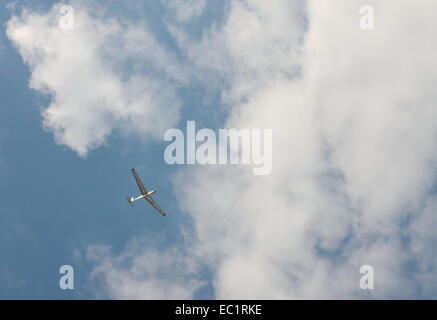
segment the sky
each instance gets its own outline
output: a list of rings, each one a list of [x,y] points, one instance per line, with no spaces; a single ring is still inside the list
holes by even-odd
[[[0,12],[0,299],[433,299],[437,297],[436,175],[437,153],[437,73],[435,36],[437,3],[432,0],[413,1],[303,0],[238,0],[64,1],[1,1]],[[250,165],[169,165],[164,158],[166,129],[178,128],[186,132],[187,121],[194,120],[198,128],[217,130],[224,128],[272,130],[272,171],[266,175],[254,175]],[[124,197],[139,195],[130,168],[135,168],[147,188],[158,191],[152,196],[168,214],[163,218],[149,204],[138,201],[133,209]],[[71,265],[74,270],[74,290],[62,290],[59,285],[61,265]],[[360,288],[362,265],[373,267],[374,289]],[[362,4],[373,7],[374,28],[362,29]],[[74,8],[74,27],[63,28],[62,4]]]

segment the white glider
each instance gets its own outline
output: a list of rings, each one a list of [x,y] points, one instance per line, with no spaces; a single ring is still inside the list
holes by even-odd
[[[162,216],[167,216],[164,212],[158,205],[151,197],[150,195],[151,195],[157,192],[154,190],[148,192],[143,185],[134,168],[133,167],[132,172],[133,174],[141,193],[141,195],[135,198],[131,197],[131,198],[127,197],[127,199],[130,205],[133,206],[135,201],[140,199],[143,198],[145,199],[160,212]]]

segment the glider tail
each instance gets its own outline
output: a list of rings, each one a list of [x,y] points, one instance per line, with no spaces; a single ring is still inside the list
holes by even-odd
[[[127,200],[132,207],[134,207],[134,198],[132,198],[126,197]]]

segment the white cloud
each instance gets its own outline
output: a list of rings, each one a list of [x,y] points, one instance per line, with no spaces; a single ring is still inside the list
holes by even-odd
[[[82,156],[86,156],[88,151],[105,144],[109,136],[115,131],[121,131],[126,134],[132,134],[149,139],[160,139],[164,130],[176,123],[179,117],[180,102],[175,93],[177,83],[184,81],[174,62],[175,58],[165,47],[161,45],[142,23],[127,23],[104,17],[100,10],[90,5],[86,7],[79,0],[72,3],[74,10],[74,30],[66,30],[59,27],[60,5],[54,5],[49,13],[35,13],[24,10],[20,15],[15,15],[7,22],[7,35],[17,48],[24,61],[31,69],[30,87],[50,95],[51,99],[50,105],[43,110],[44,128],[54,132],[57,143],[67,146]]]
[[[434,227],[433,211],[429,207],[422,213],[422,204],[431,190],[435,175],[437,125],[436,92],[433,88],[437,73],[432,57],[437,48],[431,40],[437,25],[431,14],[437,9],[435,2],[391,1],[375,1],[375,30],[365,32],[359,28],[360,1],[307,1],[308,30],[305,34],[305,23],[298,16],[300,1],[279,1],[269,5],[255,1],[234,1],[223,29],[211,29],[198,44],[180,34],[179,39],[199,66],[218,73],[230,82],[230,88],[222,97],[233,106],[226,126],[241,128],[273,128],[273,170],[269,177],[254,177],[245,169],[203,167],[180,175],[176,182],[182,206],[192,216],[195,247],[189,250],[208,263],[214,274],[214,285],[217,298],[327,298],[376,297],[380,298],[434,296],[435,284],[428,281],[436,276],[432,266],[436,255],[431,232],[420,233]],[[359,288],[359,267],[368,263],[375,268],[375,290],[367,293]],[[419,261],[420,271],[411,266]]]
[[[169,9],[175,16],[178,21],[183,22],[187,22],[194,17],[200,16],[205,7],[206,0],[161,0],[162,4]]]
[[[178,26],[168,25],[180,45],[199,69],[198,72],[207,70],[213,71],[226,80],[232,80],[230,91],[226,93],[223,101],[232,105],[257,90],[258,86],[269,85],[268,81],[282,74],[292,76],[298,61],[299,47],[303,34],[301,1],[285,1],[281,0],[272,5],[266,2],[254,1],[231,1],[229,11],[225,16],[226,21],[222,27],[214,23],[209,30],[204,30],[204,35],[200,41],[194,40]],[[202,76],[211,76],[211,74],[203,74]],[[270,50],[275,47],[278,50]]]
[[[91,282],[95,283],[96,295],[116,299],[192,299],[195,291],[204,283],[195,278],[196,267],[192,260],[175,247],[163,250],[153,249],[150,239],[141,241],[137,240],[133,242],[119,255],[112,254],[109,248],[100,246],[90,246],[87,251],[87,259],[95,264],[91,276]]]
[[[437,238],[435,231],[437,223],[437,197],[429,197],[426,201],[423,209],[413,221],[411,225],[411,250],[414,255],[415,280],[421,284],[422,295],[430,297],[435,297],[435,292],[437,285],[436,269],[437,261],[437,252],[435,245]]]
[[[193,39],[179,26],[169,24],[170,29],[200,77],[220,78],[229,85],[222,92],[223,102],[231,106],[226,128],[273,128],[273,170],[270,176],[253,176],[249,167],[197,167],[187,171],[181,170],[175,180],[180,205],[190,216],[193,228],[186,232],[185,248],[160,252],[149,246],[129,250],[117,257],[102,248],[91,248],[88,257],[95,265],[94,273],[109,296],[116,298],[191,298],[200,284],[193,274],[192,261],[199,261],[212,271],[216,298],[380,298],[435,297],[435,227],[435,197],[431,194],[435,176],[437,124],[436,92],[433,88],[437,75],[433,54],[437,50],[433,37],[437,22],[433,17],[437,4],[433,1],[369,1],[375,8],[375,30],[362,31],[359,27],[359,9],[362,4],[359,0],[306,1],[276,1],[273,5],[264,1],[232,1],[223,25],[206,29],[200,41]],[[177,118],[177,106],[169,112],[170,116],[157,123],[146,116],[147,112],[179,104],[172,83],[188,83],[187,72],[153,37],[146,27],[137,28],[109,20],[99,20],[78,9],[78,29],[70,34],[56,28],[56,9],[48,15],[27,14],[12,18],[8,25],[8,34],[32,69],[31,87],[53,94],[52,104],[44,112],[45,126],[54,131],[57,139],[83,155],[90,149],[101,145],[113,130],[151,134],[171,125]],[[134,75],[120,73],[112,58],[126,51],[110,46],[115,40],[131,52],[124,58],[146,56],[136,64]],[[360,265],[371,264],[375,271],[375,290],[365,292],[359,288]],[[154,75],[144,76],[144,67],[164,71],[171,84]],[[175,263],[182,265],[181,273],[173,275],[168,267]],[[184,22],[202,10],[193,9],[195,13],[178,13]],[[143,38],[148,39],[149,46],[135,45]]]

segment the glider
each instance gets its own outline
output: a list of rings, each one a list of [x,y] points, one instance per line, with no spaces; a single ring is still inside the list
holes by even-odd
[[[164,212],[152,198],[153,197],[149,196],[157,192],[154,190],[148,192],[145,188],[137,174],[134,168],[133,167],[132,172],[133,174],[141,193],[141,195],[135,198],[131,197],[131,198],[127,197],[128,203],[132,206],[134,206],[134,202],[142,198],[146,199],[152,206],[160,212],[162,216],[167,216]]]

